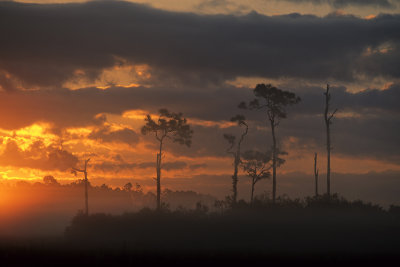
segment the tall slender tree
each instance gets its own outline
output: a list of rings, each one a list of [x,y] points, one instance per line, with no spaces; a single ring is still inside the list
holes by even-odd
[[[331,168],[330,164],[331,148],[330,130],[330,126],[332,123],[332,119],[337,111],[337,109],[334,110],[331,114],[329,110],[330,106],[330,101],[331,97],[330,92],[329,93],[330,87],[328,83],[327,85],[326,92],[324,93],[325,97],[325,104],[324,117],[326,128],[326,134],[327,142],[326,140],[327,150],[327,194],[329,198],[330,196],[331,191],[330,186],[330,176]]]
[[[72,170],[72,172],[76,175],[77,172],[81,172],[84,173],[84,177],[85,193],[85,214],[87,217],[89,213],[88,200],[88,186],[87,169],[87,165],[90,160],[90,158],[86,160],[85,159],[84,169],[78,169],[73,167]]]
[[[237,116],[231,118],[232,123],[233,122],[237,122],[237,123],[239,127],[244,127],[244,130],[239,139],[237,143],[237,144],[236,143],[236,138],[234,135],[230,134],[224,134],[224,137],[228,142],[230,146],[227,150],[227,153],[231,154],[234,158],[234,172],[232,176],[232,189],[233,193],[232,198],[232,202],[235,204],[237,200],[237,191],[238,175],[238,171],[239,165],[241,161],[241,145],[244,139],[248,132],[248,125],[245,121],[245,117],[242,115],[235,115]],[[236,150],[234,150],[235,145],[235,143],[236,145]]]
[[[317,153],[315,153],[314,156],[314,170],[315,186],[315,196],[318,196],[318,176],[319,170],[317,168]]]
[[[252,205],[254,197],[255,185],[259,180],[270,178],[271,174],[270,175],[271,164],[269,164],[270,160],[271,160],[270,153],[264,153],[257,151],[250,151],[243,152],[243,159],[241,163],[243,169],[246,173],[251,179],[251,193],[250,202]]]
[[[157,210],[161,210],[161,174],[163,150],[163,145],[165,140],[168,139],[172,140],[172,142],[176,143],[190,147],[193,131],[187,123],[186,117],[185,119],[182,113],[176,113],[170,112],[166,109],[159,109],[159,116],[156,121],[148,114],[145,119],[146,123],[141,130],[142,134],[145,135],[152,133],[154,134],[156,139],[159,143],[159,150],[157,154],[156,161],[156,172],[157,176],[156,180],[157,184]]]
[[[273,202],[275,202],[276,198],[276,171],[278,164],[278,155],[283,153],[279,149],[277,145],[276,131],[276,127],[280,124],[281,120],[287,117],[286,107],[299,103],[301,99],[293,93],[288,91],[284,91],[279,89],[275,87],[270,84],[258,84],[253,91],[256,98],[248,103],[247,105],[244,101],[239,104],[239,108],[254,110],[266,110],[267,118],[267,123],[268,121],[270,126],[272,137],[272,172],[273,186],[272,190]]]

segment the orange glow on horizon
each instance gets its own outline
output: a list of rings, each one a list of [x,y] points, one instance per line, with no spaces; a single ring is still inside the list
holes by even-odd
[[[91,161],[89,165],[89,179],[96,178],[114,179],[115,178],[128,179],[133,177],[140,180],[151,179],[155,177],[155,167],[150,164],[155,161],[156,149],[156,141],[149,137],[145,137],[140,134],[140,129],[144,123],[144,118],[149,112],[145,110],[138,109],[125,111],[122,115],[112,114],[98,114],[97,117],[105,117],[104,124],[94,126],[65,128],[61,136],[51,133],[52,124],[41,122],[35,123],[29,126],[12,131],[0,129],[2,140],[0,144],[0,153],[4,153],[8,142],[15,142],[19,149],[27,158],[29,164],[25,166],[16,162],[15,167],[11,161],[6,164],[0,160],[0,176],[6,181],[16,180],[39,181],[46,175],[52,175],[60,181],[69,182],[80,178],[72,175],[69,169],[63,171],[52,169],[41,169],[42,165],[36,167],[29,159],[35,160],[40,155],[40,151],[36,151],[32,146],[37,140],[46,147],[61,147],[79,159],[78,167],[84,159],[90,157]],[[181,162],[181,168],[162,169],[163,176],[171,178],[190,178],[197,175],[231,175],[232,169],[232,158],[228,155],[218,156],[201,156],[197,155],[187,156],[172,153],[169,142],[165,147],[163,163]],[[366,173],[372,171],[400,170],[399,165],[392,163],[370,158],[361,158],[332,154],[332,171],[343,173]],[[312,155],[313,147],[302,146],[297,138],[291,137],[286,142],[283,147],[285,151],[289,151],[289,155],[285,157],[286,163],[277,171],[282,174],[296,171],[307,173],[312,173]],[[102,130],[104,134],[112,134],[126,129],[133,131],[138,135],[138,143],[132,143],[115,140],[90,139],[90,135],[95,131]],[[207,127],[217,127],[222,129],[236,125],[229,121],[209,121],[188,117],[189,124]],[[325,167],[325,153],[323,149],[319,149],[319,167],[322,173]],[[342,117],[356,117],[360,114],[341,112],[337,114]],[[153,118],[157,118],[158,114],[150,114]],[[260,131],[269,129],[259,128]]]
[[[364,18],[368,20],[370,20],[376,18],[376,15],[375,14],[371,14],[364,17]]]

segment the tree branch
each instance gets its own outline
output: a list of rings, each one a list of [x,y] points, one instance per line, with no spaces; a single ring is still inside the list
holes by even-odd
[[[338,110],[337,108],[336,108],[333,113],[329,116],[328,121],[330,121]]]
[[[85,172],[85,170],[83,170],[72,167],[73,170],[79,172]]]

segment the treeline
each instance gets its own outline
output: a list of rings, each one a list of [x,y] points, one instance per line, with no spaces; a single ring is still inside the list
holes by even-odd
[[[246,253],[268,253],[278,255],[305,254],[332,255],[366,253],[374,255],[399,253],[397,243],[400,236],[400,207],[391,206],[389,210],[384,210],[380,206],[360,201],[348,201],[334,194],[293,200],[287,198],[277,197],[275,201],[271,199],[255,199],[252,205],[239,200],[235,208],[223,207],[212,211],[199,203],[195,209],[181,209],[173,210],[166,208],[159,210],[143,209],[138,212],[119,215],[97,214],[87,216],[82,213],[75,216],[65,233],[68,241],[75,245],[86,247],[105,248],[118,250],[122,248],[131,251],[154,251],[186,253],[190,252],[219,251]]]
[[[41,203],[43,210],[48,205],[52,205],[52,203],[60,203],[59,212],[63,212],[65,204],[70,204],[68,210],[74,209],[74,214],[78,210],[83,210],[84,204],[84,189],[86,183],[84,179],[79,179],[69,183],[61,184],[52,176],[45,176],[41,182],[36,182],[32,183],[25,181],[17,181],[14,186],[2,187],[12,199],[29,202],[30,199],[45,198],[46,200]],[[145,207],[150,208],[155,208],[156,196],[152,191],[144,192],[140,184],[128,182],[123,186],[116,186],[112,187],[106,184],[98,185],[92,185],[89,180],[87,184],[90,197],[89,201],[91,208],[94,212],[105,212],[112,213],[137,211]],[[195,208],[197,203],[203,203],[211,207],[216,200],[213,196],[202,194],[192,191],[188,191],[178,190],[176,191],[165,188],[162,192],[163,199],[162,208],[179,209],[177,208],[191,209]]]

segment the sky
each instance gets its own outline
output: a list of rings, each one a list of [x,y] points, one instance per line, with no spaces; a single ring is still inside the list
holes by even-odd
[[[326,144],[323,116],[324,92],[327,83],[331,85],[332,109],[338,109],[332,124],[332,190],[350,198],[362,198],[383,203],[400,204],[400,120],[400,0],[270,0],[238,1],[234,0],[156,1],[45,1],[23,0],[19,1],[0,1],[0,149],[0,184],[7,184],[23,180],[35,182],[50,174],[63,184],[82,178],[71,173],[71,167],[82,167],[85,159],[90,158],[89,178],[93,184],[107,183],[112,186],[121,186],[130,181],[140,182],[146,191],[154,191],[154,183],[157,142],[154,136],[140,134],[147,113],[156,118],[160,108],[183,113],[194,132],[191,148],[167,142],[163,160],[164,187],[177,190],[190,190],[222,196],[230,193],[233,158],[225,152],[229,145],[223,138],[224,133],[240,134],[242,129],[229,120],[238,113],[245,115],[249,124],[249,133],[243,143],[243,150],[267,151],[271,146],[271,136],[265,112],[238,110],[238,103],[254,99],[252,90],[259,83],[270,83],[279,88],[293,92],[303,100],[287,110],[288,116],[277,128],[279,147],[288,153],[285,164],[278,169],[278,195],[305,196],[313,193],[313,156],[318,153],[321,184],[320,191],[325,192]],[[249,196],[249,178],[240,172],[239,182],[246,190],[239,191],[239,198]],[[257,192],[271,192],[270,180],[257,183]]]

